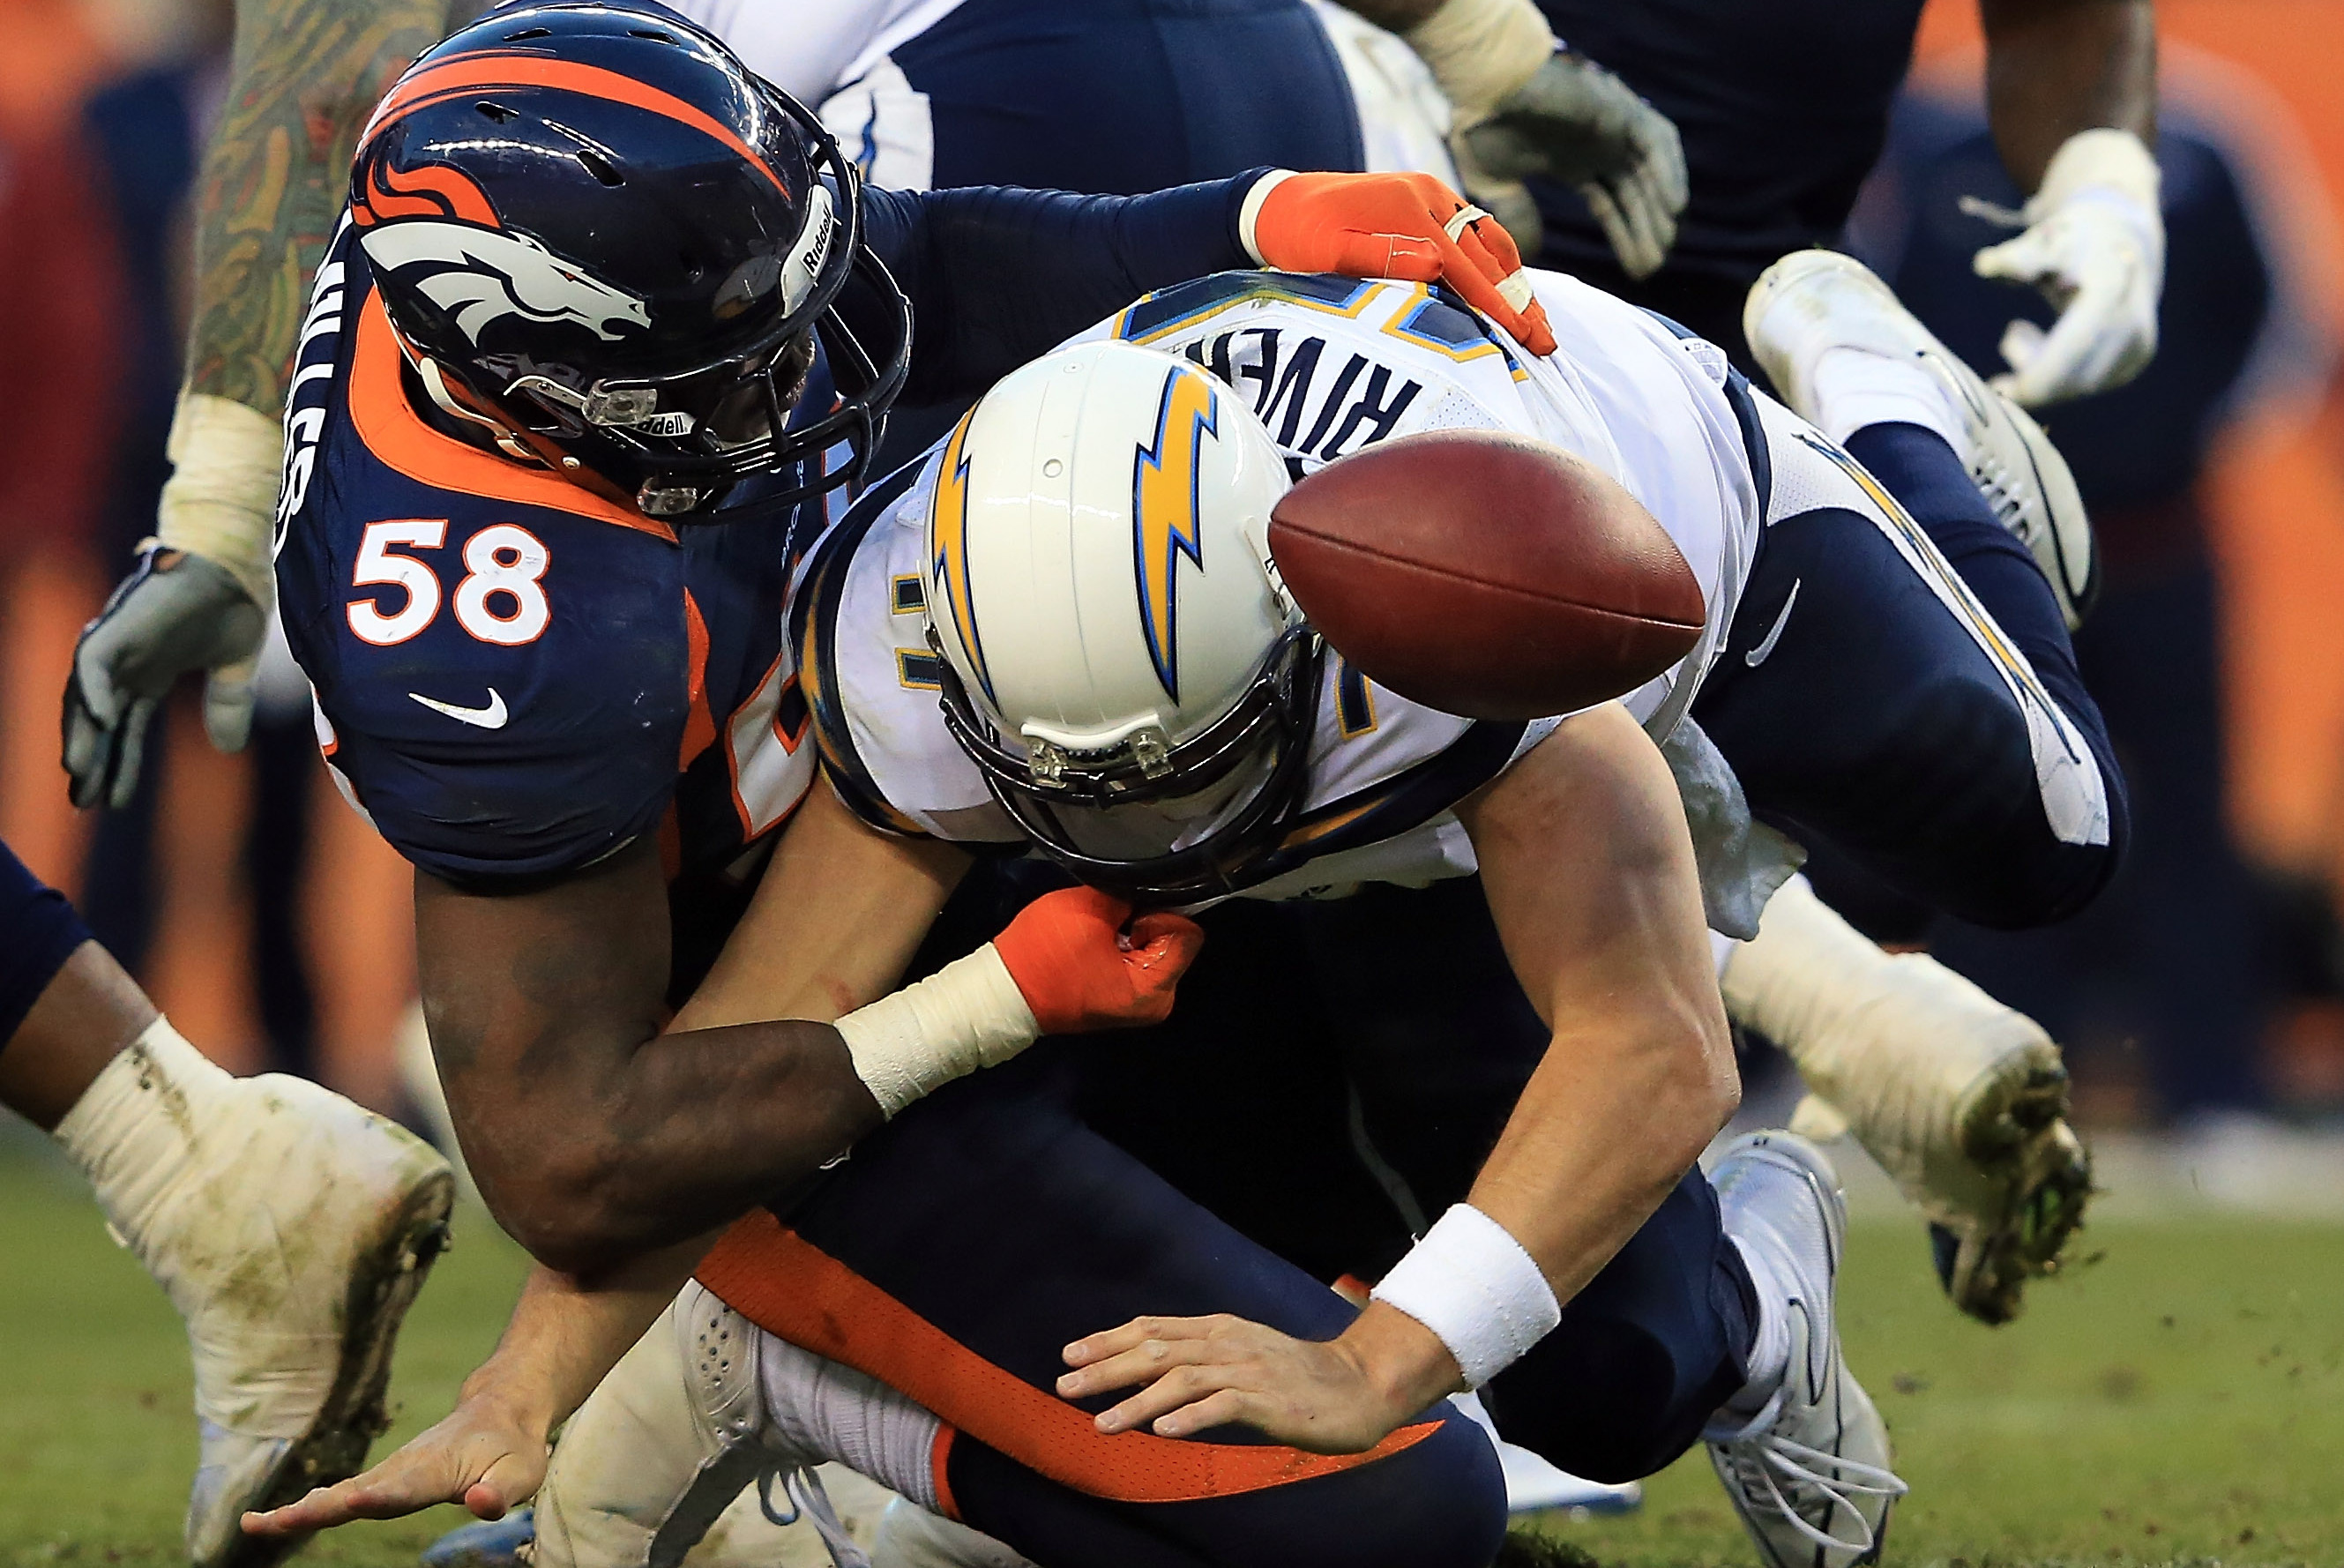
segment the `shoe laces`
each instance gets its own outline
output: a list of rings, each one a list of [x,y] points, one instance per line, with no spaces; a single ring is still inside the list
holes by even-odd
[[[756,1482],[760,1507],[767,1520],[778,1527],[785,1527],[803,1520],[811,1524],[823,1541],[835,1568],[873,1568],[867,1553],[854,1542],[829,1498],[813,1467],[801,1465],[792,1468],[770,1467],[759,1472]],[[786,1509],[777,1506],[773,1494],[775,1480],[781,1481]]]
[[[1890,1471],[1803,1443],[1773,1430],[1784,1398],[1780,1391],[1757,1418],[1735,1433],[1711,1437],[1747,1510],[1782,1518],[1807,1542],[1826,1551],[1864,1555],[1877,1545],[1877,1533],[1860,1506],[1861,1499],[1895,1499],[1908,1492],[1908,1485]],[[1842,1513],[1853,1523],[1857,1538],[1845,1540],[1814,1523],[1806,1513],[1820,1509],[1825,1526],[1835,1526]]]
[[[1990,458],[1981,457],[1972,467],[1972,475],[1997,521],[2007,531],[2019,532],[2024,522],[2028,499],[2018,481],[2005,466]]]

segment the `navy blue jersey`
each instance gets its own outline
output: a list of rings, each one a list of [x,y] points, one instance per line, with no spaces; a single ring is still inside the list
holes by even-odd
[[[783,630],[793,570],[845,495],[720,523],[674,527],[444,432],[417,411],[423,400],[373,288],[367,258],[346,226],[319,270],[290,392],[278,575],[286,633],[317,694],[321,744],[349,794],[393,845],[422,870],[463,885],[513,888],[581,870],[648,835],[659,835],[675,895],[680,979],[712,956],[760,868],[765,849],[815,775],[808,717]],[[1130,297],[1241,259],[1235,218],[1251,176],[1131,199],[996,189],[867,194],[870,242],[912,297],[919,327],[912,384],[938,394],[973,391]],[[803,408],[819,411],[827,376],[818,362]]]
[[[1923,0],[1538,0],[1560,38],[1612,70],[1676,124],[1682,137],[1690,177],[1690,201],[1664,275],[1703,274],[1744,288],[1779,255],[1835,237],[1884,142],[1890,107],[1908,66]],[[1533,187],[1548,231],[1544,265],[1602,279],[1613,271],[1613,258],[1581,197],[1568,187],[1541,184]]]
[[[288,429],[290,459],[278,575],[288,642],[317,690],[325,752],[383,835],[419,867],[454,881],[507,883],[579,869],[656,828],[674,804],[673,870],[712,874],[787,814],[811,778],[780,623],[795,530],[820,527],[820,504],[732,524],[679,529],[441,432],[415,411],[407,369],[352,229],[330,250],[305,336]]]

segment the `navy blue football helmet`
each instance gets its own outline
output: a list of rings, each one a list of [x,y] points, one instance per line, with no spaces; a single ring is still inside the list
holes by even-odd
[[[430,399],[447,414],[483,428],[505,452],[674,521],[722,521],[726,495],[752,476],[775,476],[755,492],[760,511],[860,481],[907,367],[910,307],[863,237],[859,173],[808,110],[750,71],[715,38],[662,8],[581,2],[507,7],[460,30],[423,56],[395,84],[366,126],[354,164],[350,211],[389,321]],[[787,426],[814,364],[817,339],[836,403],[793,430]],[[844,440],[852,459],[826,473],[823,452]]]

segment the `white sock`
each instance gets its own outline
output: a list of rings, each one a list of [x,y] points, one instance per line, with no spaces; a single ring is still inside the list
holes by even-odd
[[[1772,1257],[1773,1249],[1755,1245],[1737,1236],[1730,1238],[1741,1253],[1753,1283],[1757,1307],[1753,1345],[1745,1370],[1745,1387],[1727,1401],[1726,1410],[1744,1416],[1757,1413],[1772,1399],[1787,1374],[1791,1344],[1786,1311],[1792,1291]]]
[[[106,1065],[55,1130],[55,1139],[93,1184],[99,1204],[118,1238],[153,1269],[155,1248],[169,1231],[159,1220],[182,1179],[218,1152],[207,1146],[236,1136],[230,1108],[237,1078],[199,1053],[164,1018],[160,1017]]]
[[[1867,349],[1836,346],[1823,351],[1814,369],[1814,384],[1822,430],[1833,441],[1843,443],[1856,430],[1872,424],[1896,422],[1917,425],[1939,434],[1966,463],[1970,459],[1963,414],[1942,382],[1916,360],[1889,358]]]
[[[769,1414],[781,1442],[798,1452],[836,1461],[932,1512],[938,1507],[933,1460],[941,1420],[906,1395],[862,1372],[760,1330],[760,1381]]]

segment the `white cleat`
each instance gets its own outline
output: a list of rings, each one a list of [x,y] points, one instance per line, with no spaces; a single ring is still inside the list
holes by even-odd
[[[1835,1328],[1834,1285],[1844,1242],[1845,1210],[1834,1169],[1819,1149],[1792,1133],[1763,1131],[1731,1143],[1713,1171],[1727,1232],[1778,1281],[1787,1294],[1788,1365],[1782,1387],[1747,1420],[1722,1412],[1704,1435],[1713,1466],[1762,1558],[1772,1568],[1849,1568],[1879,1562],[1891,1506],[1908,1489],[1894,1472],[1886,1425],[1844,1361]]]
[[[1734,950],[1721,978],[1730,1017],[1760,1030],[1790,1056],[1814,1094],[1793,1120],[1793,1129],[1824,1140],[1849,1131],[1931,1222],[1941,1283],[1960,1310],[1993,1325],[2018,1316],[2028,1280],[2056,1273],[2063,1251],[2082,1224],[2093,1188],[2090,1156],[2067,1121],[2069,1078],[2057,1046],[2036,1024],[1925,955],[1884,953],[1820,901],[1803,878],[1793,878],[1767,904],[1757,937]]]
[[[1970,369],[1900,303],[1886,284],[1854,258],[1828,250],[1803,250],[1783,257],[1762,276],[1746,298],[1743,326],[1751,349],[1789,407],[1837,439],[1843,439],[1817,391],[1816,368],[1829,350],[1847,350],[1916,364],[1936,382],[1945,402],[1962,424],[1965,440],[1957,444],[1970,474],[2003,526],[2029,548],[2056,593],[2072,632],[2089,610],[2099,587],[2096,552],[2087,514],[2068,467],[2035,419]]]
[[[157,1211],[141,1256],[187,1321],[201,1446],[187,1522],[186,1547],[196,1568],[266,1568],[299,1544],[244,1535],[237,1522],[246,1511],[275,1508],[359,1472],[372,1440],[389,1425],[384,1401],[396,1331],[445,1239],[453,1184],[447,1162],[419,1138],[321,1087],[295,1077],[270,1075],[235,1083],[232,1092],[248,1109],[222,1134],[218,1160]]]
[[[872,1568],[1037,1568],[1031,1561],[988,1536],[899,1498],[890,1503],[882,1518],[870,1554]]]

